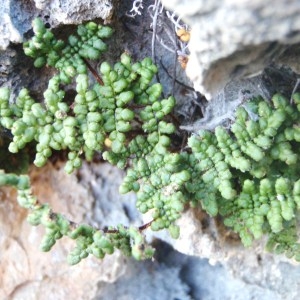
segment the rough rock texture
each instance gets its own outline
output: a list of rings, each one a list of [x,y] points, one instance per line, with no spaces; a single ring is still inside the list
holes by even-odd
[[[75,1],[71,0],[59,1],[61,0],[36,0],[32,1],[4,0],[0,4],[0,13],[1,17],[0,24],[0,50],[6,49],[10,42],[15,43],[20,43],[24,40],[24,35],[31,27],[31,21],[38,16],[44,18],[51,26],[55,27],[60,24],[77,24],[87,20],[98,18],[102,18],[104,20],[109,20],[113,11],[112,1],[108,0],[90,0],[86,1],[78,0]]]
[[[205,94],[209,99],[216,95],[230,80],[247,76],[251,76],[261,71],[272,62],[277,61],[283,52],[300,42],[300,22],[299,18],[300,4],[298,0],[280,1],[262,1],[258,0],[252,1],[239,1],[215,0],[207,2],[203,0],[168,1],[162,1],[166,6],[179,14],[192,28],[191,39],[189,45],[191,53],[187,68],[187,72],[194,84],[195,89]]]
[[[213,130],[217,125],[229,126],[234,118],[235,111],[237,107],[253,97],[260,95],[265,99],[270,99],[275,93],[279,93],[290,99],[292,92],[299,91],[298,79],[300,75],[296,73],[289,67],[286,64],[280,65],[271,64],[263,70],[260,74],[250,78],[244,78],[233,80],[226,84],[226,86],[219,91],[219,93],[208,102],[202,104],[203,117],[195,116],[195,121],[187,121],[180,127],[185,130],[196,133],[201,129]],[[290,61],[294,58],[298,50],[297,46],[293,51],[293,56],[289,57]],[[288,60],[288,55],[284,54],[281,59],[285,56]],[[297,63],[293,65],[297,68]]]
[[[161,263],[157,262],[148,262],[144,263],[132,262],[128,268],[124,277],[112,284],[100,284],[100,292],[96,299],[140,300],[178,299],[183,300],[190,300],[190,289],[186,283],[180,278],[180,274],[182,267],[181,265],[177,266],[168,266],[163,263]]]
[[[163,242],[156,242],[157,255],[154,261],[136,262],[125,258],[117,253],[100,261],[89,258],[73,268],[65,264],[66,256],[73,243],[66,239],[59,241],[50,253],[42,253],[38,249],[43,229],[30,227],[27,223],[25,212],[16,205],[14,190],[0,189],[0,299],[113,299],[140,300],[199,299],[261,299],[265,300],[298,299],[300,273],[299,266],[281,256],[274,256],[264,252],[263,243],[258,243],[249,249],[244,249],[235,235],[215,220],[197,210],[185,212],[179,222],[182,229],[181,239],[173,240],[164,232],[155,235],[171,245],[181,253],[176,252]],[[215,95],[209,107],[189,88],[190,84],[178,67],[173,66],[184,46],[176,38],[174,23],[166,23],[167,16],[163,11],[157,20],[157,34],[155,59],[160,68],[159,77],[164,85],[166,94],[172,93],[174,87],[181,107],[179,111],[187,120],[199,117],[198,105],[206,117],[194,123],[185,125],[185,130],[196,131],[200,128],[212,128],[226,119],[230,119],[236,106],[257,92],[267,97],[277,91],[288,93],[295,84],[300,69],[297,56],[299,52],[299,1],[215,1],[163,1],[181,14],[193,29],[190,45],[191,53],[188,70],[196,88],[210,96]],[[116,33],[109,43],[113,50],[104,59],[113,62],[125,50],[131,53],[135,60],[152,55],[152,36],[155,11],[146,0],[140,14],[132,19],[125,14],[132,8],[130,1],[120,1],[115,16],[111,19],[112,8],[111,1],[5,0],[0,3],[0,49],[6,49],[0,56],[0,85],[6,85],[16,91],[25,86],[34,91],[34,96],[39,98],[52,71],[45,69],[41,72],[33,69],[31,60],[23,55],[20,42],[30,34],[30,21],[40,15],[61,36],[65,36],[73,28],[62,24],[77,24],[85,20],[100,18],[112,22],[116,29]],[[62,212],[75,221],[88,223],[99,227],[118,223],[139,225],[143,222],[134,207],[134,196],[120,197],[117,192],[123,174],[116,169],[102,163],[86,165],[75,175],[67,176],[58,163],[39,170],[34,168],[31,172],[35,192],[40,199],[49,202],[56,211]],[[263,70],[260,75],[250,78],[239,78]],[[46,80],[37,80],[42,77]]]
[[[1,258],[0,263],[0,299],[92,299],[97,290],[97,282],[113,282],[126,271],[127,261],[119,252],[107,257],[102,261],[92,258],[85,261],[76,267],[70,267],[66,262],[66,255],[74,245],[73,241],[65,238],[59,241],[49,253],[42,253],[38,247],[43,235],[43,228],[29,226],[26,220],[26,211],[17,205],[15,192],[9,188],[0,190],[0,218],[1,222],[0,231]],[[34,192],[41,201],[49,203],[54,211],[58,211],[76,222],[87,222],[99,227],[104,213],[109,222],[112,218],[128,224],[129,221],[124,209],[131,201],[126,196],[123,202],[117,194],[117,187],[121,180],[122,174],[117,172],[105,163],[95,174],[86,166],[82,169],[81,173],[87,172],[81,181],[74,175],[67,176],[61,165],[48,165],[42,169],[33,168],[30,173]],[[92,196],[101,190],[101,195]],[[99,212],[101,206],[106,207]]]
[[[203,299],[207,300],[224,299],[233,299],[237,300],[252,299],[260,299],[267,300],[272,299],[276,300],[285,299],[296,299],[299,295],[299,288],[296,280],[300,275],[300,271],[298,266],[292,266],[288,263],[276,261],[273,256],[256,256],[249,253],[244,253],[240,254],[239,250],[235,251],[236,260],[233,259],[235,268],[218,263],[213,266],[205,259],[200,259],[194,256],[184,256],[180,253],[172,250],[170,246],[164,245],[160,247],[160,253],[157,258],[157,261],[169,267],[177,268],[181,268],[180,275],[181,280],[189,287],[189,294],[192,299]]]

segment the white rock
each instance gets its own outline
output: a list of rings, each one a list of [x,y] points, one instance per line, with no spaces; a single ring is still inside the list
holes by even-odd
[[[251,75],[263,70],[265,66],[281,54],[283,48],[280,46],[295,44],[300,41],[300,21],[299,17],[300,9],[300,2],[296,0],[284,1],[279,0],[253,1],[214,0],[209,2],[204,0],[184,1],[168,1],[161,1],[169,8],[177,12],[192,28],[189,46],[191,53],[187,67],[187,72],[194,84],[195,89],[204,94],[209,99],[215,96],[230,80]]]

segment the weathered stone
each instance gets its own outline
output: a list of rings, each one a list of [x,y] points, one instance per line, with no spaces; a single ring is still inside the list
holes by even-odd
[[[190,25],[192,29],[189,47],[191,53],[186,71],[194,84],[195,89],[205,94],[208,99],[217,95],[224,87],[231,80],[249,76],[261,71],[272,62],[276,61],[283,51],[300,42],[300,21],[298,17],[300,10],[300,3],[296,0],[284,2],[279,0],[273,1],[220,1],[216,0],[210,1],[175,1],[162,1],[166,6],[175,11]]]
[[[172,250],[165,252],[162,243],[157,243],[157,258],[152,262],[133,262],[116,253],[100,261],[90,257],[73,268],[65,263],[67,252],[74,246],[73,242],[65,238],[59,241],[49,253],[41,253],[38,248],[43,232],[42,228],[31,227],[27,224],[25,211],[16,205],[14,190],[4,188],[0,193],[0,243],[1,247],[0,274],[0,299],[142,299],[154,299],[165,300],[177,297],[187,300],[189,295],[195,299],[215,299],[219,298],[242,299],[295,299],[300,292],[296,279],[300,276],[298,267],[294,266],[283,257],[265,253],[263,243],[256,243],[252,248],[244,249],[236,235],[229,231],[217,221],[198,211],[187,211],[178,222],[181,228],[181,237],[177,240],[172,240],[166,232],[155,233],[154,238],[161,238],[183,254],[176,253]],[[298,77],[284,66],[290,66],[296,74],[300,71],[298,55],[299,51],[299,1],[216,1],[163,1],[182,15],[192,28],[190,47],[191,53],[188,70],[196,88],[210,97],[217,94],[212,105],[205,107],[206,113],[203,119],[184,128],[193,131],[203,128],[212,129],[215,125],[231,118],[234,108],[249,96],[245,91],[258,92],[268,96],[290,76],[289,91]],[[133,195],[120,196],[117,191],[122,179],[123,173],[106,164],[85,164],[76,175],[67,176],[58,163],[55,168],[50,164],[45,168],[31,171],[35,194],[42,200],[49,202],[54,210],[61,212],[74,221],[85,222],[99,227],[121,223],[139,226],[142,222],[135,208]],[[22,43],[25,34],[31,27],[31,19],[40,15],[53,28],[61,26],[60,35],[69,34],[61,24],[75,24],[95,18],[109,19],[112,11],[111,1],[78,1],[38,0],[32,1],[4,0],[0,5],[0,48],[8,50],[0,56],[0,83],[18,89],[22,86],[34,87],[34,91],[43,91],[42,85],[48,80],[34,80],[41,75],[27,72],[28,67],[20,45],[7,48],[10,43]],[[148,7],[145,1],[141,16],[137,15],[134,20],[125,16],[132,4],[121,1],[117,13],[116,32],[110,42],[114,49],[104,58],[112,62],[125,50],[129,51],[135,60],[151,55],[153,10]],[[165,26],[166,18],[163,13],[157,24],[156,59],[160,69],[159,74],[168,94],[173,91],[174,77],[186,83],[178,69],[171,69],[176,57],[176,39],[172,40],[173,28]],[[177,85],[178,98],[187,117],[190,100],[182,84]],[[241,79],[264,69],[262,73],[256,77]],[[279,79],[269,84],[268,80],[276,74]]]
[[[260,96],[267,100],[271,98],[275,93],[280,93],[289,99],[294,91],[298,91],[297,86],[297,81],[299,77],[298,73],[293,72],[291,68],[287,67],[287,62],[291,62],[296,55],[297,47],[293,51],[294,56],[288,57],[286,53],[283,53],[279,58],[281,63],[277,65],[273,64],[265,68],[259,75],[248,78],[237,79],[229,82],[211,101],[203,103],[202,104],[203,117],[200,117],[193,122],[181,125],[182,129],[195,133],[202,129],[213,130],[219,125],[229,127],[235,116],[235,112],[237,107],[244,104],[245,102],[254,97]],[[294,63],[293,69],[297,70],[298,64]]]
[[[53,27],[56,27],[61,24],[78,24],[83,22],[83,21],[101,18],[108,21],[111,17],[113,12],[112,0],[91,0],[87,2],[83,0],[68,0],[64,1],[54,0],[35,0],[34,3],[32,1],[18,0],[3,0],[0,4],[0,13],[1,17],[0,24],[0,50],[4,50],[8,47],[9,43],[22,43],[24,33],[31,29],[31,22],[35,17],[39,16],[45,19],[45,21]]]
[[[144,262],[136,262],[132,261],[128,267],[125,275],[121,277],[114,284],[100,284],[99,293],[96,299],[140,300],[164,299],[163,300],[171,299],[190,300],[190,289],[186,283],[181,278],[180,274],[182,266],[181,264],[177,265],[169,266],[155,262],[148,261]]]
[[[98,282],[113,282],[126,271],[127,261],[118,251],[102,260],[91,257],[75,267],[70,267],[66,261],[67,254],[74,246],[74,241],[67,238],[60,239],[49,253],[40,252],[39,246],[45,229],[38,227],[33,227],[26,222],[27,211],[17,205],[15,191],[8,188],[0,189],[0,241],[1,249],[0,272],[0,299],[78,299],[91,299],[96,295]],[[116,223],[118,219],[126,224],[129,220],[122,207],[129,204],[123,204],[118,197],[117,188],[122,175],[115,171],[112,176],[111,167],[104,165],[103,169],[99,168],[98,174],[89,174],[87,178],[82,172],[80,181],[75,175],[67,175],[60,164],[54,166],[50,164],[41,169],[33,168],[30,173],[34,193],[40,201],[49,203],[53,210],[61,213],[75,222],[85,222],[97,226],[101,224],[106,215],[109,222]],[[113,203],[118,203],[119,207],[113,209]],[[102,190],[102,182],[105,182],[105,188]],[[101,212],[99,206],[106,208]],[[97,193],[97,197],[93,197],[93,193]],[[47,298],[43,295],[52,295]]]

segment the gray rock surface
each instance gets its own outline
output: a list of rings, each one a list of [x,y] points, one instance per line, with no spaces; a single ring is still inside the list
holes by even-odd
[[[298,0],[283,1],[279,0],[273,1],[269,0],[265,1],[256,0],[252,1],[240,1],[214,0],[210,1],[198,0],[191,1],[187,0],[183,1],[176,0],[172,1],[162,0],[165,5],[179,14],[192,27],[191,38],[189,45],[191,53],[186,71],[194,84],[195,89],[205,94],[208,99],[217,95],[227,83],[234,79],[251,76],[261,71],[272,62],[278,61],[281,54],[287,49],[300,42],[300,22],[299,18],[300,4]]]
[[[103,299],[111,300],[115,299],[122,300],[150,300],[171,299],[190,300],[191,298],[189,294],[190,290],[189,286],[181,278],[180,274],[182,266],[168,266],[163,263],[153,262],[145,262],[141,263],[133,261],[127,269],[126,274],[114,283],[110,284],[100,285],[100,293],[94,298],[98,300]]]
[[[203,117],[198,118],[193,122],[186,121],[185,124],[181,125],[181,128],[192,133],[196,133],[201,129],[212,130],[219,125],[229,127],[234,118],[236,108],[241,105],[243,106],[250,99],[259,95],[268,101],[275,93],[279,93],[290,99],[293,92],[299,91],[299,87],[298,80],[300,76],[291,69],[288,64],[284,63],[282,64],[272,64],[267,67],[258,75],[248,78],[244,78],[233,80],[226,84],[225,87],[220,90],[218,94],[209,101],[202,104]],[[290,61],[297,56],[298,46],[292,52],[292,56],[289,57],[285,52],[281,57],[281,61]],[[298,64],[293,64],[293,69],[297,70]]]
[[[271,299],[276,300],[290,299],[297,300],[299,295],[299,289],[297,281],[300,277],[300,271],[298,266],[292,266],[288,263],[276,261],[270,255],[264,258],[251,256],[248,259],[248,265],[241,261],[235,261],[236,269],[232,269],[219,263],[212,266],[207,260],[191,256],[186,256],[174,250],[166,244],[158,242],[159,252],[154,262],[138,263],[134,262],[128,267],[126,275],[121,276],[116,282],[103,285],[101,283],[101,293],[94,299],[107,299],[146,300],[175,299],[186,300],[184,299],[197,300],[248,300],[252,299],[267,300]]]
[[[74,242],[66,238],[60,239],[49,253],[43,253],[38,249],[43,235],[43,228],[30,226],[26,219],[26,211],[18,206],[16,199],[16,194],[14,190],[8,188],[0,190],[0,242],[1,248],[0,271],[0,299],[92,299],[98,289],[96,285],[100,282],[113,282],[120,276],[126,272],[127,261],[121,254],[117,252],[101,261],[91,257],[75,267],[70,267],[66,261],[66,255],[74,246]],[[100,226],[104,217],[110,222],[113,214],[115,219],[128,224],[129,220],[124,208],[133,200],[125,196],[122,202],[116,191],[123,175],[105,164],[95,174],[85,165],[82,170],[82,181],[75,175],[66,175],[61,164],[53,165],[49,164],[41,169],[33,168],[30,173],[34,192],[40,201],[49,203],[54,211],[61,212],[72,221],[92,224],[96,226]],[[103,192],[94,197],[95,185]],[[100,213],[98,208],[100,205],[106,207]],[[102,190],[103,182],[106,182],[105,186]]]
[[[4,50],[8,47],[9,43],[19,43],[23,42],[24,34],[31,29],[31,21],[38,16],[44,19],[53,27],[55,27],[60,24],[77,24],[87,20],[101,18],[104,20],[109,20],[113,12],[112,2],[109,0],[91,0],[87,1],[81,0],[67,0],[63,1],[57,0],[36,0],[32,1],[20,0],[3,0],[0,4],[0,13],[1,17],[0,22],[0,50]]]

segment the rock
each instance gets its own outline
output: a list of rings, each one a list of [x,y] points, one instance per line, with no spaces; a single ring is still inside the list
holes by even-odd
[[[99,0],[101,1],[93,0],[88,2],[80,0],[67,0],[62,2],[55,0],[34,0],[36,8],[39,10],[42,10],[44,15],[49,14],[48,18],[52,19],[52,22],[56,22],[66,24],[78,24],[84,21],[93,19],[100,18],[107,21],[111,18],[113,11],[113,5],[111,0]]]
[[[259,75],[248,78],[244,78],[233,80],[226,84],[224,88],[214,97],[208,102],[202,103],[202,107],[203,117],[200,116],[195,122],[188,122],[180,126],[182,129],[190,132],[197,133],[200,129],[213,130],[220,125],[230,128],[231,123],[235,118],[235,114],[236,108],[254,97],[260,96],[268,101],[275,93],[279,93],[290,99],[293,92],[299,91],[299,86],[298,81],[299,75],[290,68],[286,62],[291,61],[291,57],[296,57],[297,47],[290,58],[287,54],[281,55],[280,59],[283,64],[272,64],[265,68]],[[293,70],[297,68],[298,64],[293,64]]]
[[[105,284],[100,285],[99,293],[95,299],[102,299],[135,300],[150,300],[171,299],[190,300],[189,287],[181,278],[180,274],[182,266],[168,266],[154,262],[149,261],[145,262],[135,262],[133,261],[127,269],[126,274],[114,283],[112,284]]]
[[[67,254],[74,246],[74,242],[66,237],[58,241],[48,254],[40,251],[39,247],[43,234],[44,229],[39,227],[33,227],[26,222],[27,211],[17,205],[15,191],[6,187],[0,191],[1,202],[0,211],[0,239],[1,249],[0,272],[1,276],[0,285],[0,299],[7,299],[92,299],[97,291],[97,283],[102,282],[113,282],[127,270],[127,260],[118,251],[102,260],[91,257],[75,267],[70,267],[66,261]],[[83,173],[86,167],[81,171],[81,180],[79,181],[75,174],[67,176],[60,164],[54,166],[50,164],[41,169],[33,168],[30,173],[34,193],[40,201],[49,203],[53,210],[62,213],[71,220],[76,222],[89,223],[98,227],[107,216],[107,222],[129,222],[124,209],[128,203],[122,203],[118,195],[116,186],[120,183],[121,173],[114,171],[112,176],[111,167],[105,164],[103,169],[99,168],[98,173],[84,177]],[[119,207],[114,209],[112,203],[118,203]],[[102,190],[102,182],[105,182],[105,188]],[[106,208],[99,212],[99,206]],[[97,194],[95,199],[93,193]]]
[[[256,243],[252,248],[244,249],[236,235],[231,232],[217,219],[212,219],[198,210],[187,210],[178,222],[181,228],[181,237],[177,240],[172,240],[166,232],[152,234],[148,239],[154,239],[157,251],[154,261],[138,262],[125,258],[117,252],[101,261],[90,257],[73,268],[66,264],[66,254],[72,247],[74,242],[65,238],[59,241],[49,253],[41,253],[38,248],[43,234],[43,229],[27,225],[25,211],[16,205],[14,190],[1,188],[0,217],[0,299],[7,299],[132,299],[136,300],[201,299],[295,299],[300,292],[296,279],[300,276],[299,267],[281,256],[275,256],[264,251],[264,241]],[[163,1],[180,13],[192,28],[191,40],[189,44],[191,54],[187,70],[194,82],[196,89],[213,99],[209,105],[202,103],[205,117],[192,124],[185,124],[184,129],[194,132],[201,128],[212,129],[218,124],[230,119],[236,106],[254,94],[260,93],[268,98],[277,89],[288,94],[297,81],[297,75],[300,71],[298,55],[299,51],[299,3],[295,0],[287,4],[281,1],[183,1]],[[35,195],[51,204],[54,210],[61,212],[76,222],[84,222],[100,227],[121,223],[139,225],[143,223],[140,215],[135,208],[133,195],[120,196],[117,190],[124,174],[108,164],[84,164],[77,174],[69,176],[64,173],[60,164],[56,163],[40,170],[33,168],[31,174]],[[0,5],[0,48],[7,50],[0,55],[0,83],[18,90],[22,86],[28,87],[40,96],[52,71],[46,68],[40,73],[31,69],[32,61],[23,55],[20,43],[29,34],[31,19],[40,15],[60,36],[67,36],[71,27],[62,24],[77,24],[85,20],[100,18],[108,22],[112,12],[112,1],[72,1],[44,0],[26,1],[4,0]],[[152,55],[153,7],[140,7],[141,14],[133,19],[127,16],[132,3],[120,1],[114,26],[116,31],[110,42],[112,50],[103,59],[113,63],[124,50],[129,51],[135,60]],[[189,119],[191,103],[195,94],[189,87],[190,83],[180,68],[174,62],[178,59],[177,38],[172,23],[163,11],[158,20],[155,58],[160,68],[159,76],[165,87],[166,96],[172,92],[174,85],[181,107],[180,111],[184,119]],[[256,76],[251,76],[257,72],[262,72]],[[166,242],[158,242],[158,237]],[[196,111],[195,118],[200,118]]]
[[[219,1],[215,0],[208,3],[204,1],[177,1],[162,1],[166,6],[179,14],[192,28],[191,36],[189,47],[191,53],[187,67],[187,72],[194,84],[195,89],[204,94],[209,100],[217,95],[227,83],[234,79],[238,79],[253,75],[260,72],[272,62],[277,61],[283,52],[300,42],[300,22],[298,17],[300,10],[300,5],[298,0],[283,2],[279,0],[273,1]]]
[[[112,17],[113,7],[111,0],[93,0],[88,2],[88,4],[83,0],[75,0],[77,1],[68,0],[63,2],[56,0],[45,0],[25,1],[5,0],[0,3],[0,13],[1,17],[0,24],[0,50],[4,50],[8,47],[9,43],[19,43],[23,42],[23,37],[26,32],[31,29],[31,21],[38,16],[43,18],[47,22],[49,26],[56,27],[61,24],[78,24],[84,21],[99,18],[107,21]]]

